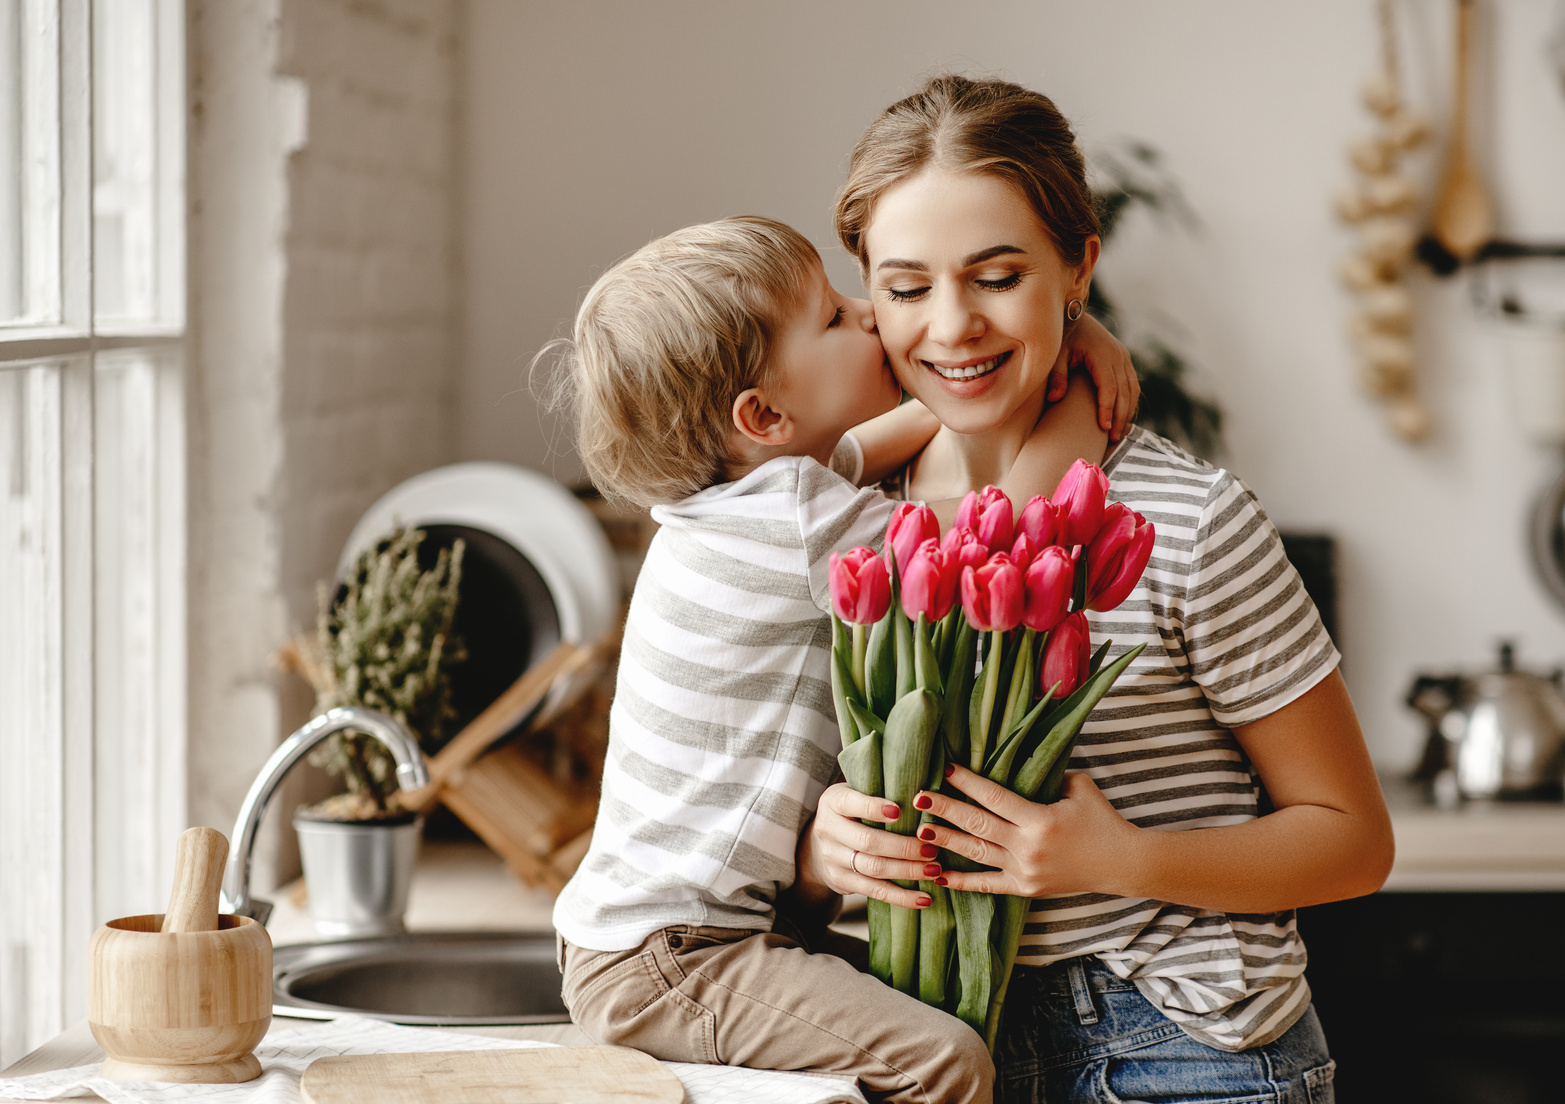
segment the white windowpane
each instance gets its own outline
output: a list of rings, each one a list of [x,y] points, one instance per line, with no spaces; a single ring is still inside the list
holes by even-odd
[[[60,314],[60,161],[59,26],[57,8],[48,0],[0,0],[0,324],[56,322]]]
[[[183,550],[175,519],[182,515],[176,365],[142,350],[98,355],[94,375],[94,463],[95,749],[98,909],[105,916],[159,911],[159,888],[170,883],[173,836],[184,827],[182,654],[175,650],[182,621]]]
[[[62,1012],[63,914],[64,809],[63,618],[61,379],[57,367],[0,369],[0,610],[6,611],[0,638],[0,779],[0,1067],[15,1060],[59,1030]]]
[[[174,113],[160,109],[160,78],[168,76],[158,46],[160,0],[96,0],[93,5],[94,167],[93,198],[95,310],[99,321],[151,323],[167,313],[160,301],[160,262],[167,257],[159,236],[175,228],[159,226],[160,192],[177,196],[176,182],[160,180],[172,167],[161,155],[164,145],[159,124]],[[165,96],[173,91],[164,80]]]

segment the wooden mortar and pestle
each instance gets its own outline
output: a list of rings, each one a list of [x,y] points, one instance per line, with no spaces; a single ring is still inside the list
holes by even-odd
[[[219,914],[219,891],[229,845],[223,835],[211,828],[190,828],[179,837],[174,883],[167,913],[125,917],[107,922],[94,933],[89,948],[88,1020],[92,1034],[108,1055],[100,1075],[113,1080],[203,1083],[240,1083],[258,1077],[262,1068],[252,1052],[264,1036],[271,1020],[272,943],[264,926],[251,918]]]

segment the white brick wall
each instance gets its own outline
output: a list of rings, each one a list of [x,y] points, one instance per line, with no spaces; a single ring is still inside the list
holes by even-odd
[[[449,459],[451,394],[456,373],[454,228],[456,0],[191,0],[192,309],[190,554],[191,818],[227,831],[253,775],[282,736],[307,717],[310,695],[267,663],[287,634],[313,624],[316,581],[331,574],[344,539],[364,509],[394,483]],[[263,835],[258,881],[291,873],[292,833]]]

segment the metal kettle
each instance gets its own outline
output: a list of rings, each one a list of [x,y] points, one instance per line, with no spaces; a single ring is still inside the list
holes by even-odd
[[[1454,777],[1456,789],[1462,797],[1560,799],[1565,769],[1565,696],[1560,668],[1546,676],[1516,669],[1513,645],[1506,641],[1499,646],[1499,669],[1475,675],[1417,675],[1405,702],[1431,722],[1430,738],[1415,778],[1437,782],[1448,770]]]

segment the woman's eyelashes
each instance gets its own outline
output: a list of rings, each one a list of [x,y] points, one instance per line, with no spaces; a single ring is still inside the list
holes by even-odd
[[[1000,277],[990,278],[975,278],[973,284],[984,291],[999,292],[1011,290],[1021,283],[1025,273],[1018,271]],[[883,289],[888,298],[895,302],[908,302],[918,300],[930,291],[930,285],[922,285],[914,287],[906,287],[888,286]]]

